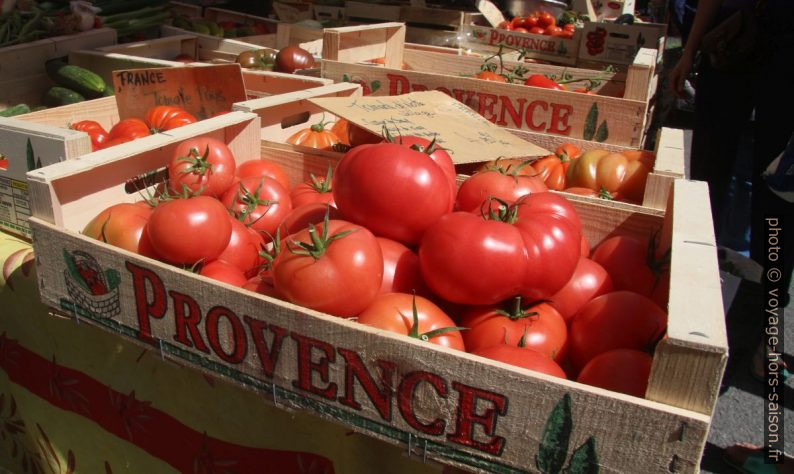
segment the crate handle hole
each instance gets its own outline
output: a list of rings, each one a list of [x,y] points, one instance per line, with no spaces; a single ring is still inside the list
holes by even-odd
[[[281,124],[281,128],[284,129],[297,125],[302,124],[308,122],[311,115],[310,111],[306,111],[300,113],[289,116],[282,119]]]
[[[167,168],[162,168],[160,169],[154,170],[147,173],[129,178],[125,183],[125,192],[128,194],[138,194],[151,187],[167,181],[168,176],[168,172]]]

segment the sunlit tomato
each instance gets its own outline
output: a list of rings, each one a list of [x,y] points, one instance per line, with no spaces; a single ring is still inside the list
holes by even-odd
[[[653,358],[645,352],[628,349],[617,349],[605,352],[593,358],[581,371],[577,379],[578,382],[637,397],[644,398],[650,374]]]
[[[322,150],[332,150],[334,145],[340,143],[340,140],[334,132],[325,128],[328,123],[322,122],[311,125],[311,127],[300,130],[286,139],[287,143]]]
[[[552,27],[556,25],[556,18],[551,14],[547,12],[543,12],[538,15],[539,21],[539,26],[546,28]]]
[[[231,151],[224,142],[210,137],[197,137],[183,141],[175,148],[168,166],[169,185],[172,191],[178,194],[186,190],[214,197],[220,197],[231,185],[235,175],[236,164]]]
[[[402,244],[393,240],[381,237],[376,237],[380,245],[384,261],[384,269],[383,278],[380,290],[382,294],[395,292],[400,293],[426,293],[426,288],[421,276],[418,256],[413,251]]]
[[[487,71],[482,71],[478,73],[473,76],[474,78],[483,80],[488,81],[500,82],[507,83],[507,78],[495,72],[485,70]]]
[[[498,199],[510,204],[515,202],[524,196],[548,191],[548,187],[544,184],[542,178],[520,174],[521,168],[515,167],[496,162],[494,165],[467,178],[459,188],[456,198],[456,210],[478,213],[482,211],[487,211],[487,207],[482,207],[492,198]]]
[[[606,189],[602,189],[598,191],[589,188],[583,187],[567,187],[562,191],[569,193],[581,196],[596,198],[607,200],[619,200],[621,196],[617,193],[609,193]]]
[[[237,266],[218,260],[207,263],[207,264],[202,267],[200,274],[209,278],[226,283],[233,286],[243,287],[246,283],[248,281],[244,274]]]
[[[536,176],[544,181],[545,185],[550,189],[560,191],[566,188],[566,172],[571,160],[561,158],[555,154],[543,157],[533,162],[532,165],[533,169],[536,170]]]
[[[281,72],[292,73],[297,70],[311,68],[315,66],[315,62],[313,56],[307,51],[297,46],[288,46],[281,49],[277,54],[275,60],[276,69]]]
[[[293,208],[290,212],[279,225],[279,232],[282,239],[292,234],[308,228],[309,224],[317,224],[322,223],[327,213],[330,219],[341,220],[341,213],[334,207],[327,204],[319,203],[309,203]]]
[[[299,232],[283,240],[281,249],[273,265],[273,276],[276,289],[288,300],[296,304],[337,316],[348,317],[357,315],[372,303],[380,288],[383,276],[383,259],[379,244],[372,233],[367,229],[345,221],[330,220],[330,221]]]
[[[257,293],[275,298],[282,299],[284,298],[278,293],[273,285],[272,280],[265,279],[260,276],[256,276],[249,279],[242,287],[243,288]]]
[[[636,202],[642,202],[647,176],[653,166],[646,155],[638,154],[625,155],[620,153],[611,153],[605,150],[591,150],[584,153],[568,167],[567,175],[568,187],[585,187],[599,192],[602,188],[611,193],[617,193],[624,199]]]
[[[274,235],[278,226],[292,209],[292,203],[287,190],[274,179],[265,176],[244,178],[226,191],[221,200],[224,206],[228,209],[241,221],[252,228],[270,235]]]
[[[149,220],[152,211],[150,207],[144,205],[125,203],[121,203],[109,207],[101,212],[88,223],[82,232],[86,236],[135,253],[139,253],[139,245],[145,228]]]
[[[625,236],[614,236],[603,241],[593,252],[592,259],[603,267],[612,278],[615,289],[632,291],[649,297],[655,301],[660,307],[665,308],[669,290],[669,280],[670,276],[669,265],[670,258],[667,250],[659,247],[654,238],[641,240],[636,237]]]
[[[232,230],[229,242],[224,251],[218,256],[217,260],[225,262],[234,266],[241,270],[242,272],[246,272],[257,266],[259,262],[259,244],[260,240],[251,238],[254,234],[243,224],[238,220],[230,216],[229,219],[232,226]]]
[[[407,135],[401,135],[395,138],[391,137],[393,143],[401,145],[428,155],[442,170],[446,176],[451,196],[455,196],[457,192],[457,174],[453,160],[447,151],[437,144],[435,140],[431,141],[425,138]],[[449,210],[452,210],[452,202]]]
[[[538,17],[534,15],[530,15],[530,16],[524,18],[524,28],[531,29],[535,27],[538,27],[540,23],[539,24],[540,21]]]
[[[521,342],[523,347],[537,351],[557,361],[564,360],[567,336],[566,323],[557,310],[547,303],[522,305],[520,297],[506,303],[495,306],[479,307],[473,308],[464,314],[461,325],[470,329],[463,333],[464,342],[469,351],[473,351],[504,343],[516,347]]]
[[[92,145],[92,151],[96,151],[102,149],[106,143],[110,140],[109,134],[98,122],[90,120],[84,120],[69,124],[69,129],[82,131],[89,135]]]
[[[565,88],[556,82],[541,74],[532,74],[525,80],[524,85],[528,86],[544,88],[556,90],[565,90]]]
[[[216,199],[206,196],[198,196],[185,199],[176,199],[160,203],[152,212],[147,230],[151,244],[159,255],[168,262],[180,265],[192,265],[198,262],[209,262],[216,259],[228,245],[231,235],[231,224],[226,208]]]
[[[555,154],[563,161],[569,161],[578,158],[581,154],[581,149],[577,146],[573,144],[569,143],[564,143],[555,148]]]
[[[561,367],[549,357],[535,350],[504,344],[501,344],[475,350],[469,350],[470,353],[497,361],[561,378],[567,378],[565,373]]]
[[[109,132],[109,136],[110,140],[118,139],[135,140],[133,139],[149,136],[151,133],[149,128],[145,122],[136,118],[129,118],[120,121],[111,128]]]
[[[586,304],[576,315],[570,325],[568,343],[569,358],[574,369],[579,370],[596,356],[607,351],[620,348],[641,350],[650,349],[665,332],[667,325],[667,314],[647,297],[629,291],[615,291],[597,297]]]
[[[290,191],[290,196],[294,209],[306,204],[313,203],[329,204],[335,206],[332,189],[332,172],[330,167],[325,177],[310,176],[310,180],[299,184]]]
[[[545,34],[549,36],[559,36],[563,34],[563,29],[558,26],[550,26],[545,29]]]
[[[550,303],[569,324],[576,313],[588,302],[598,296],[611,292],[613,288],[611,278],[603,267],[587,258],[581,257],[568,283],[550,298]]]
[[[454,321],[437,306],[430,301],[420,296],[402,293],[389,293],[378,295],[374,300],[357,318],[357,322],[423,340],[449,348],[464,351],[465,347],[459,330],[443,331],[445,329],[455,328]]]
[[[341,118],[338,118],[332,127],[331,130],[339,139],[341,143],[352,147],[364,144],[371,144],[380,142],[382,138],[375,134],[374,134],[363,128],[351,123],[345,119]]]
[[[545,34],[545,30],[543,27],[539,26],[536,26],[529,29],[529,33],[532,34],[543,35]]]
[[[145,116],[144,120],[150,129],[152,133],[158,133],[191,124],[197,121],[196,117],[186,111],[182,108],[177,106],[155,106],[148,110]]]
[[[499,168],[503,169],[508,174],[513,174],[529,176],[536,176],[538,172],[534,169],[532,161],[518,158],[496,158],[498,159],[486,162],[477,169],[477,172],[490,171]]]
[[[258,178],[264,176],[274,179],[286,189],[290,189],[290,182],[285,170],[277,163],[271,161],[259,159],[254,159],[239,164],[236,168],[236,176],[241,179],[253,177]]]
[[[450,193],[448,178],[444,170],[426,154],[391,142],[356,147],[347,152],[339,163],[335,172],[333,192],[338,208],[347,219],[365,226],[377,235],[390,238],[408,244],[417,243],[426,229],[450,210],[450,204],[454,198]]]

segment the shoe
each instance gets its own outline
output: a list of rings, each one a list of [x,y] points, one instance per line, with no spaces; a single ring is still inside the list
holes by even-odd
[[[741,443],[728,447],[725,451],[724,461],[730,466],[742,473],[749,474],[778,474],[779,471],[776,464],[765,464],[765,460],[763,448],[750,444]]]

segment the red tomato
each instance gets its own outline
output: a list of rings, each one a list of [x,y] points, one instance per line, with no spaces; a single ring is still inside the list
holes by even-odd
[[[309,224],[318,224],[322,223],[327,212],[330,219],[341,220],[341,215],[336,208],[327,204],[319,203],[309,203],[293,208],[278,226],[279,232],[282,239],[300,231],[308,228]]]
[[[507,83],[507,78],[495,72],[485,70],[487,71],[482,71],[478,73],[473,76],[474,78],[483,80],[487,81],[500,82]]]
[[[158,133],[191,124],[197,121],[196,117],[186,111],[182,108],[177,106],[155,106],[147,111],[144,120],[148,126],[152,133]]]
[[[178,194],[187,189],[192,192],[219,198],[232,184],[235,174],[236,165],[232,153],[224,142],[210,137],[196,137],[181,142],[175,149],[168,165],[169,186],[172,191]]]
[[[382,141],[381,137],[368,131],[368,130],[351,123],[345,119],[339,117],[330,130],[336,134],[342,144],[343,144],[353,147],[363,144],[373,144]],[[405,65],[403,68],[406,69]]]
[[[568,23],[563,26],[563,30],[564,30],[567,32],[571,32],[571,33],[575,32],[576,27],[574,23]]]
[[[565,88],[559,84],[552,80],[541,74],[532,74],[525,80],[524,85],[530,86],[550,89],[557,90],[565,90]]]
[[[247,290],[275,298],[284,299],[276,290],[271,281],[265,279],[260,276],[255,276],[248,280],[242,287]]]
[[[501,305],[473,308],[464,314],[461,325],[470,329],[463,333],[464,342],[470,352],[500,344],[518,345],[538,352],[557,361],[564,360],[567,336],[566,323],[554,307],[547,303],[531,304],[522,307],[520,297]]]
[[[667,324],[667,314],[648,298],[633,292],[623,291],[615,291],[597,297],[586,304],[576,315],[571,323],[569,331],[569,355],[573,368],[579,370],[596,356],[607,351],[620,348],[641,350],[650,348],[665,332]]]
[[[666,308],[666,302],[669,290],[669,254],[658,248],[652,238],[644,241],[630,236],[615,236],[603,241],[593,252],[592,259],[603,267],[610,275],[616,290],[626,290],[635,292],[651,298],[662,308]]]
[[[549,189],[560,191],[566,188],[566,172],[571,160],[561,158],[555,154],[544,157],[532,162],[532,166],[536,172],[536,177],[542,180]]]
[[[273,264],[274,285],[278,292],[293,303],[341,317],[350,317],[358,314],[370,305],[378,293],[383,277],[383,259],[379,244],[372,233],[365,228],[345,221],[330,220],[326,223],[298,232],[283,241],[280,252]]]
[[[127,143],[134,140],[134,138],[126,137],[119,137],[111,139],[110,139],[103,144],[102,149],[109,148],[122,144]]]
[[[600,295],[613,291],[612,281],[606,270],[598,264],[587,258],[581,257],[571,278],[568,283],[550,298],[551,305],[556,308],[566,323],[570,323],[575,315],[587,302]]]
[[[579,218],[572,206],[563,197],[550,193],[536,193],[526,197],[506,210],[501,209],[497,220],[467,212],[456,212],[445,215],[427,231],[420,244],[418,251],[423,278],[431,290],[444,299],[455,303],[487,305],[494,304],[519,294],[534,300],[550,297],[570,279],[579,257],[581,241]]]
[[[364,145],[354,148],[345,154],[336,168],[333,191],[335,200],[343,216],[347,219],[365,226],[376,234],[409,244],[417,243],[426,229],[449,211],[453,200],[445,171],[427,155],[398,144],[381,143],[372,145]]]
[[[469,351],[473,354],[501,362],[561,378],[567,378],[566,374],[560,366],[549,357],[537,351],[533,350],[505,344],[501,344],[479,349]]]
[[[522,27],[517,27],[513,29],[515,30],[513,31],[523,33],[528,33],[530,32],[526,29]]]
[[[120,121],[111,128],[109,132],[109,136],[110,140],[121,139],[126,139],[129,141],[151,135],[150,129],[144,121],[136,118],[129,118]],[[108,143],[106,147],[110,146]]]
[[[218,260],[216,260],[204,265],[199,273],[200,274],[209,278],[226,283],[233,286],[243,287],[248,281],[244,274],[237,266]]]
[[[206,196],[198,196],[185,199],[176,199],[160,203],[152,212],[147,230],[148,235],[154,250],[168,262],[179,265],[192,265],[198,262],[209,262],[216,259],[228,245],[231,236],[232,228],[226,208],[216,199]]]
[[[628,349],[616,349],[601,354],[593,358],[581,371],[577,379],[578,382],[637,397],[644,398],[650,374],[653,358],[645,352]]]
[[[421,276],[418,255],[402,244],[393,240],[381,237],[376,237],[382,251],[384,263],[383,279],[380,290],[380,294],[391,293],[410,293],[414,292],[425,293],[425,285]]]
[[[290,191],[290,196],[294,209],[306,204],[313,203],[329,204],[335,206],[331,185],[332,181],[332,171],[330,166],[326,177],[317,177],[311,174],[310,180],[299,184]]]
[[[109,207],[101,212],[88,223],[82,232],[85,236],[99,240],[134,253],[138,253],[142,236],[153,210],[148,206],[126,203],[121,203]]]
[[[556,25],[556,20],[554,16],[547,12],[543,12],[538,15],[539,21],[539,26],[546,28],[552,27]]]
[[[524,196],[548,191],[548,187],[544,184],[542,179],[534,176],[522,175],[519,169],[514,168],[509,165],[505,166],[501,163],[497,163],[487,169],[476,173],[465,180],[458,191],[455,204],[457,210],[461,211],[479,213],[490,198],[496,198],[511,204],[517,201]]]
[[[360,323],[423,340],[449,348],[464,351],[465,347],[459,330],[442,331],[446,329],[456,328],[453,320],[437,306],[430,301],[420,296],[401,293],[390,293],[380,295],[356,318]]]
[[[529,33],[532,34],[542,35],[545,34],[545,29],[542,27],[540,26],[536,26],[529,29]]]
[[[577,158],[582,154],[580,148],[573,144],[569,143],[563,143],[556,148],[555,153],[561,161],[570,161]]]
[[[621,196],[617,193],[611,193],[606,190],[602,188],[599,192],[589,188],[583,187],[568,187],[563,190],[564,192],[578,195],[583,196],[607,200],[619,200]]]
[[[243,223],[258,231],[264,232],[272,236],[282,221],[292,210],[292,204],[287,190],[274,179],[267,177],[249,177],[241,180],[237,185],[230,188],[226,191],[221,200],[224,206],[232,212]]]
[[[241,163],[236,169],[236,176],[241,179],[252,177],[258,178],[264,176],[272,178],[279,182],[286,190],[291,188],[289,180],[285,170],[279,164],[267,160],[255,159]]]
[[[427,154],[442,170],[446,176],[452,197],[454,197],[457,191],[457,174],[454,163],[447,151],[438,145],[435,140],[431,141],[423,138],[412,136],[398,136],[393,142],[419,152]],[[449,209],[452,210],[452,202]]]
[[[605,150],[588,150],[572,163],[567,172],[568,187],[583,187],[598,191],[604,189],[610,193],[617,193],[628,201],[642,202],[647,177],[653,165],[651,155],[639,153],[632,154],[620,153],[611,153]]]
[[[230,239],[227,246],[223,252],[218,256],[217,260],[233,265],[243,272],[247,272],[259,264],[260,238],[254,238],[255,234],[250,231],[242,222],[230,216],[229,218],[232,229]]]
[[[534,15],[530,15],[524,19],[524,28],[531,29],[539,26],[539,19],[538,17]]]
[[[590,256],[590,246],[589,242],[587,238],[584,234],[582,234],[581,251],[581,256],[584,257],[589,258]]]
[[[110,140],[109,134],[98,122],[90,120],[84,120],[69,124],[69,129],[82,131],[89,135],[92,145],[92,151],[96,151],[102,149],[105,143]]]
[[[558,26],[550,26],[545,29],[545,34],[551,36],[559,36],[563,34],[563,29]]]

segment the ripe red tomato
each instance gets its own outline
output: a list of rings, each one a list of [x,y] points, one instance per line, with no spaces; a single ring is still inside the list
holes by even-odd
[[[609,201],[614,200],[620,200],[620,195],[617,193],[611,193],[604,189],[597,191],[584,187],[567,187],[562,191],[569,193],[581,196],[589,197],[607,200]]]
[[[513,29],[512,22],[507,21],[503,21],[496,27],[502,29],[509,31],[512,31]]]
[[[507,83],[507,78],[495,72],[485,70],[487,71],[482,71],[478,73],[473,76],[474,78],[483,80],[487,81],[500,82]]]
[[[383,279],[380,289],[380,294],[391,293],[426,293],[426,288],[422,279],[418,256],[413,251],[402,244],[393,240],[381,237],[376,237],[382,251],[384,263]]]
[[[329,204],[335,206],[332,189],[332,170],[329,168],[327,175],[323,177],[310,176],[310,180],[299,184],[290,191],[290,196],[294,209],[303,205],[313,203]]]
[[[428,155],[442,170],[446,176],[450,190],[451,196],[455,196],[457,189],[457,174],[454,163],[448,152],[437,143],[424,138],[413,136],[402,136],[402,135],[392,140],[393,142]],[[452,211],[452,201],[449,210]]]
[[[630,236],[614,236],[603,241],[594,251],[592,255],[592,260],[601,265],[611,277],[616,290],[626,290],[635,292],[651,298],[662,308],[665,308],[669,290],[669,253],[662,251],[655,243],[652,238],[644,241]]]
[[[152,133],[158,133],[191,124],[197,121],[196,117],[186,111],[182,108],[177,106],[155,106],[147,111],[144,120],[148,126]]]
[[[232,153],[224,142],[210,137],[196,137],[181,142],[175,149],[168,165],[169,188],[177,194],[181,193],[186,189],[194,193],[216,197],[220,197],[231,185],[234,179],[236,165]]]
[[[470,352],[496,345],[503,344],[523,347],[534,350],[557,361],[564,360],[567,336],[566,323],[554,307],[547,303],[531,304],[522,306],[520,297],[496,306],[476,307],[471,309],[464,314],[461,325],[470,329],[463,333],[464,342]]]
[[[465,180],[458,191],[455,204],[457,210],[478,213],[483,209],[483,205],[491,198],[496,198],[511,204],[515,202],[524,196],[548,191],[548,187],[544,183],[542,179],[534,176],[521,175],[519,170],[509,165],[505,166],[501,163],[497,163],[483,171],[479,171]]]
[[[648,349],[662,336],[667,326],[667,314],[647,297],[629,291],[615,291],[597,297],[586,304],[576,315],[571,323],[569,331],[569,355],[573,368],[578,370],[596,356],[607,351],[620,348],[641,350]]]
[[[605,150],[589,150],[583,154],[569,166],[567,173],[568,187],[583,187],[598,191],[604,189],[610,193],[617,193],[628,201],[641,202],[643,198],[646,179],[653,165],[652,156],[648,154],[641,154],[611,153]]]
[[[222,253],[218,256],[217,260],[233,265],[243,272],[247,272],[256,267],[259,263],[259,255],[261,238],[255,238],[256,234],[251,232],[243,223],[233,217],[229,216],[231,224],[231,235],[228,244]]]
[[[228,245],[232,230],[227,209],[216,199],[206,196],[198,196],[185,199],[176,199],[160,203],[152,212],[147,230],[148,236],[153,247],[162,258],[171,263],[179,265],[192,265],[198,262],[209,262],[216,259]]]
[[[546,28],[552,27],[556,25],[556,18],[551,14],[547,12],[543,12],[538,15],[539,21],[539,26]]]
[[[329,220],[328,222],[299,232],[282,241],[281,249],[273,265],[274,287],[288,300],[296,304],[337,316],[350,317],[358,314],[370,305],[378,293],[383,277],[383,259],[379,244],[372,233],[365,228],[345,221]]]
[[[590,256],[590,246],[589,242],[587,238],[584,234],[582,234],[581,251],[581,256],[584,257],[589,258]]]
[[[149,128],[145,122],[136,118],[129,118],[120,121],[111,128],[109,132],[109,136],[110,140],[121,139],[126,139],[129,141],[139,138],[149,136],[151,133]],[[105,146],[110,146],[109,144]]]
[[[333,191],[338,208],[347,219],[365,226],[377,235],[386,237],[408,244],[416,244],[426,229],[449,211],[454,196],[450,195],[447,174],[428,155],[398,144],[381,143],[372,145],[362,145],[347,152],[337,166]]]
[[[545,29],[545,34],[549,36],[561,36],[564,32],[564,30],[558,26],[550,26]]]
[[[388,293],[379,295],[373,301],[356,319],[360,323],[423,340],[449,348],[464,351],[465,347],[459,330],[443,331],[448,328],[455,328],[454,321],[437,306],[430,301],[420,296],[401,293]]]
[[[537,160],[532,163],[533,168],[537,172],[536,176],[544,181],[545,185],[550,189],[560,191],[565,189],[566,185],[566,172],[571,160],[561,158],[555,154],[543,157]]]
[[[223,194],[221,201],[240,221],[256,230],[264,232],[272,236],[282,221],[292,210],[292,205],[289,192],[274,179],[267,177],[249,177],[241,180],[237,185],[230,188]]]
[[[522,27],[517,27],[513,29],[515,32],[524,33],[528,33],[530,32],[526,29]]]
[[[535,350],[504,344],[501,344],[475,350],[469,350],[470,353],[508,364],[557,377],[562,378],[567,378],[566,374],[560,366],[549,357]]]
[[[85,236],[99,240],[134,253],[139,253],[139,246],[145,228],[153,210],[147,205],[121,203],[109,207],[101,212],[86,225],[82,232]]]
[[[575,32],[576,27],[574,23],[568,23],[563,26],[563,30],[564,30],[571,33]]]
[[[628,349],[617,349],[605,352],[593,358],[581,371],[577,379],[578,382],[637,397],[644,398],[650,374],[653,358],[645,352]]]
[[[278,164],[271,161],[259,159],[254,159],[239,164],[236,168],[236,176],[241,179],[252,177],[260,178],[258,177],[266,176],[276,180],[286,189],[291,188],[289,179],[285,170]]]
[[[556,90],[565,90],[565,88],[559,84],[545,76],[541,74],[532,74],[525,80],[524,85],[529,86],[551,89]]]
[[[381,137],[368,131],[368,130],[351,123],[343,118],[338,118],[332,127],[331,130],[339,139],[341,143],[353,147],[363,144],[373,144],[382,141]],[[405,65],[403,68],[406,69]]]
[[[595,262],[585,257],[581,257],[569,282],[550,298],[550,304],[555,307],[564,319],[566,323],[570,323],[577,312],[588,302],[596,297],[613,291],[612,281],[605,269]]]
[[[256,276],[249,279],[242,287],[242,288],[264,295],[275,298],[282,299],[284,298],[276,290],[271,281],[260,276]]]
[[[556,148],[555,153],[562,161],[569,161],[578,158],[581,154],[580,148],[573,144],[569,143],[563,143]]]
[[[202,275],[212,279],[226,283],[233,286],[242,287],[246,284],[248,280],[240,269],[236,266],[220,260],[215,260],[203,266],[199,273]]]
[[[279,232],[282,239],[307,228],[309,224],[317,224],[322,223],[327,212],[329,219],[339,220],[342,217],[337,208],[321,203],[310,203],[293,208],[278,226]]]
[[[543,35],[545,34],[545,30],[543,27],[539,26],[536,26],[531,28],[530,27],[529,32],[530,34]]]
[[[69,129],[82,131],[89,135],[92,145],[92,151],[96,151],[102,149],[106,143],[110,140],[109,134],[98,122],[90,120],[84,120],[69,124]]]
[[[524,28],[530,29],[531,30],[532,28],[539,27],[540,23],[540,22],[539,18],[535,15],[530,15],[530,16],[524,18]]]
[[[428,229],[419,246],[420,264],[424,280],[437,295],[451,302],[467,304],[494,304],[519,294],[534,300],[550,297],[570,279],[579,257],[581,243],[579,218],[574,208],[563,197],[550,193],[537,193],[529,195],[508,209],[503,209],[493,218],[466,212],[455,212],[446,215]]]

